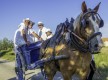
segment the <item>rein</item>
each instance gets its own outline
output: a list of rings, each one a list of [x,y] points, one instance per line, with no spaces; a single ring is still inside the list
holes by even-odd
[[[88,45],[88,42],[95,37],[99,35],[103,36],[102,35],[102,33],[100,32],[95,33],[86,40],[88,41],[86,41],[82,38],[78,36],[78,35],[73,32],[69,32],[72,34],[76,37],[82,42],[83,42],[83,43]]]
[[[93,53],[93,51],[91,51],[91,45],[90,41],[94,38],[99,35],[102,35],[102,33],[100,32],[95,33],[92,35],[86,40],[85,40],[76,34],[74,31],[68,30],[69,33],[73,35],[71,36],[72,38],[71,37],[72,45],[73,45],[79,50],[83,52],[88,52]],[[93,11],[89,11],[84,14],[83,15],[81,20],[83,20],[85,16],[89,13],[90,13],[94,14],[92,13],[98,14],[98,15],[100,18],[102,20],[99,14],[92,10]],[[85,26],[84,24],[82,27]],[[80,44],[80,42],[81,42],[81,43]]]
[[[88,44],[85,40],[80,37],[73,32],[70,32],[71,36],[71,45],[74,46],[74,47],[82,52],[87,53],[85,52],[90,52]],[[83,44],[79,43],[80,40]]]
[[[99,35],[102,35],[102,33],[100,32],[95,33],[86,40],[88,41],[86,41],[82,38],[78,36],[78,35],[73,32],[68,31],[70,32],[68,33],[71,33],[73,35],[71,41],[72,39],[72,42],[74,45],[75,46],[81,51],[84,52],[93,52],[89,50],[91,50],[90,47],[90,40]],[[80,44],[79,41],[80,41],[85,45]],[[85,46],[85,47],[84,48],[84,46]]]

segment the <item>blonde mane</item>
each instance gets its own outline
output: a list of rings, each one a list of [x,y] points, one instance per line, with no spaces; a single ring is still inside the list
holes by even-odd
[[[74,28],[74,30],[79,26],[80,27],[81,20],[82,14],[81,12],[76,18],[73,24]]]

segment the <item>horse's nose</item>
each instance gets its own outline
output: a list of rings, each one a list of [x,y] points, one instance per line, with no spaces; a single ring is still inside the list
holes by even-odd
[[[99,47],[102,48],[103,47],[103,43],[98,43],[100,44],[95,44],[95,47]]]
[[[95,44],[96,49],[98,46],[99,48],[98,44]]]
[[[103,43],[99,43],[98,46],[101,48],[104,46]]]

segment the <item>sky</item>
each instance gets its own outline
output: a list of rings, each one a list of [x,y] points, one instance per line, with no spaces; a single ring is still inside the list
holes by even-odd
[[[76,18],[81,12],[81,5],[84,0],[0,0],[0,39],[4,39],[2,38],[6,37],[11,40],[13,40],[14,34],[16,29],[18,29],[18,25],[22,22],[24,18],[29,18],[33,21],[35,22],[34,28],[36,31],[37,33],[38,29],[37,24],[38,21],[42,21],[45,25],[45,27],[50,28],[54,33],[56,28],[56,27],[59,23],[63,22],[68,18],[70,19],[71,17]],[[104,27],[100,29],[103,35],[103,37],[108,37],[108,0],[85,0],[87,7],[93,9],[100,1],[101,3],[101,4],[98,12],[104,21]]]

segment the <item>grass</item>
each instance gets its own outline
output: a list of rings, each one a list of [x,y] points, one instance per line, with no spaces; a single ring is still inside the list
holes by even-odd
[[[95,60],[98,68],[101,67],[103,68],[108,67],[108,47],[105,47],[102,49],[100,54],[96,54],[95,56]]]
[[[2,58],[10,61],[14,61],[15,59],[15,55],[12,49],[7,49],[9,50],[2,50],[0,51],[1,55],[0,53],[0,58]]]
[[[96,73],[94,77],[94,80],[108,80],[108,47],[104,47],[101,51],[101,53],[99,54],[95,54],[95,60],[97,68],[97,69]]]

